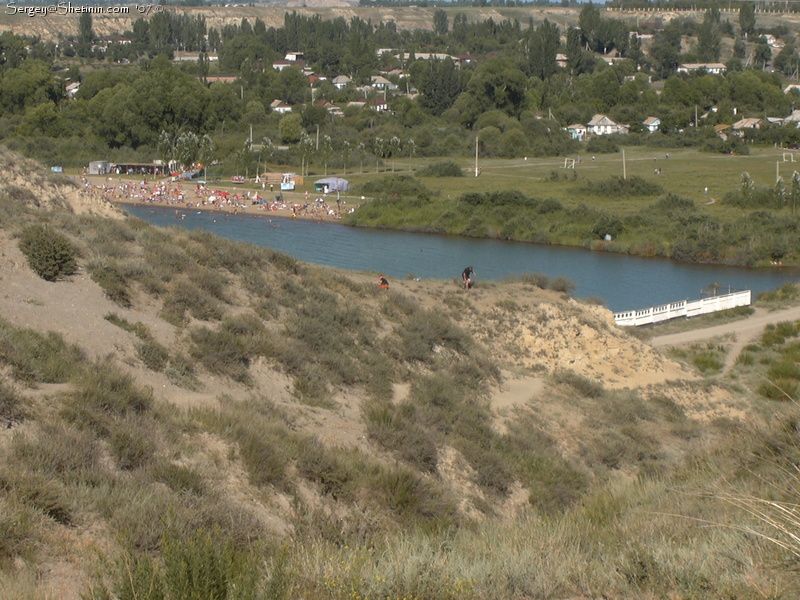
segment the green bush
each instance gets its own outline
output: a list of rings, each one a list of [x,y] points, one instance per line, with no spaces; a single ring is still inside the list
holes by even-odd
[[[49,383],[63,383],[82,371],[84,367],[85,355],[79,347],[67,344],[59,334],[52,332],[42,334],[33,330],[16,328],[0,319],[0,364],[10,365],[14,379],[28,383],[36,382]]]
[[[169,352],[164,346],[152,340],[146,340],[136,346],[137,354],[148,369],[158,372],[163,371],[169,362]]]
[[[78,252],[72,243],[63,235],[55,231],[48,226],[38,225],[30,225],[22,230],[19,236],[19,248],[25,255],[31,268],[42,278],[48,281],[54,281],[74,273],[77,267]]]
[[[159,462],[148,470],[153,479],[165,484],[174,491],[179,492],[189,492],[199,496],[206,492],[206,485],[201,475],[193,469],[169,462]]]
[[[619,176],[611,176],[609,179],[585,184],[582,188],[584,192],[606,198],[612,198],[638,196],[653,196],[663,193],[663,188],[659,185],[646,180],[637,176],[626,178]]]
[[[457,163],[450,161],[437,161],[416,172],[419,177],[463,177],[464,173]]]
[[[22,407],[22,400],[18,393],[9,385],[0,380],[0,424],[6,424],[18,421],[25,415]]]
[[[603,387],[600,383],[582,376],[570,370],[558,370],[552,375],[555,382],[569,385],[571,387],[582,396],[588,398],[601,398],[605,392]]]
[[[555,291],[568,294],[575,288],[575,283],[569,279],[563,276],[559,276],[549,281],[549,288]]]
[[[40,475],[27,472],[23,473],[10,471],[8,472],[0,472],[0,491],[13,497],[38,511],[62,525],[71,525],[73,520],[72,512],[64,498],[61,489],[55,482]]]
[[[692,357],[692,362],[696,368],[703,373],[707,373],[721,370],[723,366],[722,362],[716,354],[711,352],[703,352]]]
[[[362,187],[362,192],[367,195],[374,196],[387,196],[391,197],[402,196],[407,196],[421,198],[427,198],[432,194],[422,183],[408,175],[391,175],[366,182]]]
[[[109,299],[119,305],[128,309],[131,305],[127,281],[125,276],[117,264],[111,261],[92,261],[86,266],[92,279],[102,288]]]

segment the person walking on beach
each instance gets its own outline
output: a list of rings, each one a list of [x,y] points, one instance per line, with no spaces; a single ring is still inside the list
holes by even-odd
[[[472,278],[475,273],[472,266],[468,266],[462,273],[462,279],[465,290],[470,290],[473,284]]]

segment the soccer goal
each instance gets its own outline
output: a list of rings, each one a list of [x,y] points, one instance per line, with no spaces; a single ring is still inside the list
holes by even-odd
[[[783,155],[783,162],[790,162],[794,163],[795,162],[794,155],[795,154],[791,153],[784,152]]]
[[[574,169],[575,167],[575,159],[567,158],[565,158],[564,164],[563,168],[568,169]]]

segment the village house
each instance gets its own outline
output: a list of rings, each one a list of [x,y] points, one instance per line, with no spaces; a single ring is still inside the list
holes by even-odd
[[[292,112],[292,106],[279,99],[274,99],[270,105],[270,109],[275,112],[281,114],[286,114]]]
[[[272,68],[280,72],[286,68],[291,67],[297,66],[297,63],[293,61],[289,61],[284,59],[285,60],[277,60],[272,63]]]
[[[629,126],[616,123],[604,114],[596,114],[590,121],[587,126],[587,132],[596,135],[627,134],[629,130]]]
[[[677,72],[679,73],[683,73],[687,74],[703,70],[710,74],[723,75],[727,72],[727,66],[721,63],[686,63],[678,65]]]
[[[314,105],[324,108],[328,111],[329,115],[333,117],[343,117],[344,113],[340,107],[325,99],[321,99],[314,102]]]
[[[579,124],[572,124],[566,128],[572,139],[579,141],[585,141],[587,136],[587,129],[585,125]]]
[[[744,134],[744,130],[751,129],[760,129],[764,122],[764,120],[756,117],[757,118],[744,118],[738,121],[731,126],[732,129],[735,134],[742,135]]]
[[[349,85],[353,81],[348,76],[344,75],[338,75],[332,79],[332,84],[338,89],[342,89]]]
[[[378,112],[389,112],[388,102],[386,98],[382,97],[373,97],[369,102],[369,107]]]
[[[71,100],[75,98],[79,90],[81,85],[81,81],[77,81],[68,84],[65,89],[66,94],[67,98]]]
[[[393,91],[397,89],[397,85],[382,76],[378,75],[379,76],[371,76],[371,85],[373,89],[378,90],[384,90]]]
[[[661,123],[660,119],[656,117],[648,117],[642,124],[645,129],[650,133],[654,133],[660,129]]]

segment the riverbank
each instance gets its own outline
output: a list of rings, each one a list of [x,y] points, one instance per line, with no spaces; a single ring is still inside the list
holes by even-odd
[[[276,192],[242,189],[231,186],[210,186],[184,181],[174,182],[168,179],[136,179],[118,176],[84,176],[81,181],[85,187],[91,187],[103,194],[106,199],[118,205],[147,206],[151,205],[163,208],[174,208],[176,219],[185,219],[188,211],[201,211],[231,215],[250,215],[260,217],[277,217],[329,222],[339,222],[346,214],[352,214],[359,206],[354,197],[323,195],[312,196],[307,192]]]

